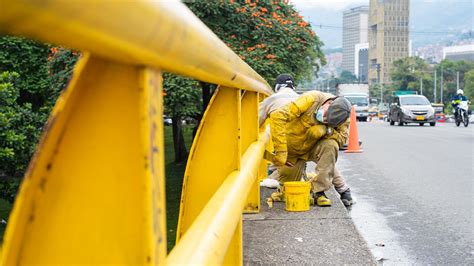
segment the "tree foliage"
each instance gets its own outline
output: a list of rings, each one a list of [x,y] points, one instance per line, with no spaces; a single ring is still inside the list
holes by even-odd
[[[277,75],[283,73],[291,73],[297,82],[306,79],[310,80],[319,68],[319,64],[325,64],[325,59],[321,49],[322,43],[316,35],[308,22],[304,21],[301,15],[286,1],[274,1],[270,0],[262,1],[194,1],[186,3],[191,10],[222,40],[245,61],[264,78],[272,84]]]
[[[302,19],[292,6],[284,1],[254,1],[247,0],[243,1],[190,1],[185,3],[194,13],[200,19],[243,60],[266,80],[272,84],[277,75],[283,73],[291,73],[297,82],[305,79],[310,80],[318,70],[320,65],[326,63],[321,47],[322,43],[312,30],[310,25]],[[196,89],[201,87],[204,91],[209,92],[209,84],[197,83],[189,79],[172,75],[165,75],[164,88],[166,92],[165,101],[165,112],[174,117],[173,121],[177,121],[186,116],[191,116],[199,120],[200,106],[202,102]],[[184,143],[175,144],[175,154],[185,154],[185,149]],[[180,134],[180,123],[173,126],[173,132]],[[174,136],[174,140],[180,142],[183,136]],[[208,101],[204,94],[204,104]]]
[[[429,66],[424,60],[418,57],[408,57],[394,61],[393,68],[390,74],[394,84],[386,86],[388,91],[403,90],[414,90],[421,94],[421,82],[423,85],[423,93],[429,100],[438,102],[440,101],[441,83],[443,84],[443,102],[447,107],[451,97],[456,93],[457,85],[457,73],[459,73],[459,88],[467,90],[470,94],[469,76],[468,73],[474,69],[474,62],[444,60],[437,65],[433,66]],[[434,74],[436,70],[436,91],[437,96],[435,101],[434,97]]]
[[[464,93],[469,100],[474,101],[474,69],[472,69],[465,73],[464,78]]]
[[[438,73],[438,89],[440,88],[441,80],[441,72],[442,74],[444,99],[445,106],[451,100],[451,96],[456,95],[457,85],[457,73],[459,73],[459,89],[465,89],[466,87],[466,73],[474,69],[474,62],[470,61],[457,61],[443,60],[440,64],[435,67]],[[469,86],[467,88],[469,91]]]
[[[19,181],[24,173],[38,142],[42,129],[57,98],[62,89],[66,86],[71,76],[72,69],[78,57],[77,53],[64,49],[22,38],[7,36],[0,36],[0,90],[0,187],[2,191],[0,196],[12,201],[15,195]]]
[[[420,79],[426,80],[430,80],[431,78],[429,67],[425,61],[419,57],[407,57],[394,61],[392,70],[390,74],[393,82],[396,88],[400,90],[420,90]]]
[[[38,138],[42,127],[44,118],[43,114],[33,111],[32,104],[28,102],[23,103],[19,103],[20,90],[16,84],[20,79],[18,73],[14,72],[4,72],[0,74],[0,167],[1,175],[11,177],[17,177],[22,175],[35,148],[35,142]]]
[[[349,71],[345,70],[341,72],[340,77],[336,78],[336,83],[340,84],[351,83],[357,83],[358,81],[357,77]]]
[[[23,102],[28,102],[32,104],[33,109],[37,110],[41,107],[50,94],[50,79],[48,73],[48,55],[50,52],[50,45],[40,43],[27,39],[9,36],[0,36],[0,72],[17,72],[20,76],[16,80],[15,86],[19,91],[18,101]]]
[[[186,117],[196,117],[200,112],[201,101],[199,87],[200,89],[200,84],[196,81],[188,78],[167,73],[164,76],[164,81],[163,85],[166,96],[164,97],[165,107],[165,113],[172,117],[173,137],[175,156],[175,162],[184,162],[187,158],[187,153],[182,130],[182,119]]]

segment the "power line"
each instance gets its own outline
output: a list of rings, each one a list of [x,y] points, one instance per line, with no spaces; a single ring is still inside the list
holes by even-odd
[[[389,29],[377,29],[377,32],[400,32],[407,31],[411,34],[428,35],[433,34],[431,35],[458,34],[463,34],[463,32],[455,31],[410,31],[407,26],[393,26],[390,28],[401,28],[393,30]],[[347,27],[330,25],[318,24],[311,24],[313,27],[313,29],[320,28],[330,29],[334,30],[357,31],[355,32],[364,31],[373,31],[373,30],[369,28]],[[474,37],[472,31],[467,32],[472,36]]]

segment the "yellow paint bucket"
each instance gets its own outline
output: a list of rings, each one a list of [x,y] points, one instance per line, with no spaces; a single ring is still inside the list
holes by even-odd
[[[284,184],[283,191],[285,196],[286,210],[289,211],[295,212],[308,211],[310,208],[310,190],[311,186],[309,182],[300,182],[297,181],[293,182],[285,182]]]

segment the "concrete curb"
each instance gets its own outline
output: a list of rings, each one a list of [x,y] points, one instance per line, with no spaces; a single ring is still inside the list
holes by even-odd
[[[269,209],[265,199],[276,190],[261,188],[261,212],[257,214],[245,214],[243,227],[244,265],[291,264],[365,264],[373,265],[377,264],[365,241],[360,234],[334,189],[330,190],[327,195],[333,202],[333,206],[324,208],[312,206],[310,211],[304,212],[285,212],[283,202],[275,202],[273,208]]]

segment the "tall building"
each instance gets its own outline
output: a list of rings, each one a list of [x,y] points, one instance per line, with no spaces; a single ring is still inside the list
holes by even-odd
[[[409,0],[370,0],[369,25],[369,84],[376,84],[379,77],[381,83],[391,83],[390,72],[394,61],[409,56]]]
[[[368,52],[369,45],[370,44],[366,43],[355,44],[355,53],[354,67],[355,71],[354,74],[358,79],[358,81],[364,83],[368,83],[368,69],[369,71]]]
[[[355,73],[354,62],[355,58],[354,53],[355,45],[359,43],[366,43],[368,40],[368,18],[369,6],[360,6],[353,8],[344,11],[343,16],[343,56],[342,69],[349,71],[354,74]]]

